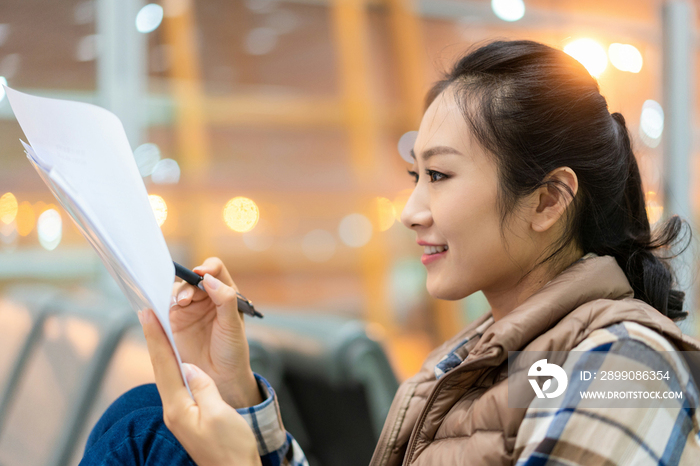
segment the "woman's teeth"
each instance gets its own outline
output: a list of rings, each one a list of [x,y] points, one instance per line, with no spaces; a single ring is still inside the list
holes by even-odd
[[[442,252],[449,249],[447,245],[443,245],[441,246],[424,246],[424,252],[429,255]]]

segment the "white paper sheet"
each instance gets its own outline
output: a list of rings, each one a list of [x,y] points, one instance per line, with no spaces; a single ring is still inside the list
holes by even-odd
[[[32,96],[4,86],[14,113],[30,144],[23,143],[29,160],[96,252],[135,310],[152,308],[164,328],[173,348],[186,384],[179,354],[175,345],[169,320],[171,296],[175,275],[174,265],[150,204],[147,192],[120,120],[109,111],[90,104]]]

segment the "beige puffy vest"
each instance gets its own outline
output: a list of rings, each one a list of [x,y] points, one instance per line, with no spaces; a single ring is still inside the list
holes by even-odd
[[[564,351],[571,350],[594,331],[623,321],[635,322],[654,330],[666,338],[680,350],[700,351],[698,342],[684,335],[672,321],[644,302],[633,298],[633,291],[623,271],[612,256],[594,256],[575,262],[505,317],[494,323],[489,312],[431,353],[418,373],[401,385],[394,399],[371,462],[371,466],[426,465],[510,465],[515,463],[514,448],[517,432],[527,409],[508,408],[506,359],[509,351],[531,350]],[[434,374],[434,365],[458,343],[472,336],[463,350],[469,353],[462,363],[437,380]]]

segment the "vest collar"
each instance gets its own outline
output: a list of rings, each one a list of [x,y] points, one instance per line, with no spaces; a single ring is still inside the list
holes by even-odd
[[[511,312],[487,328],[470,354],[469,358],[476,357],[498,345],[504,352],[521,350],[531,341],[548,330],[573,310],[585,303],[598,299],[609,299],[616,300],[633,297],[633,290],[624,273],[613,256],[599,256],[589,253],[570,265]]]

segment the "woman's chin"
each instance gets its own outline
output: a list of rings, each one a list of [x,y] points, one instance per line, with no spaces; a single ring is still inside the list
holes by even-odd
[[[455,286],[451,284],[429,277],[426,283],[426,290],[430,296],[436,299],[452,301],[462,299],[471,294],[468,290],[465,290],[463,286]]]

